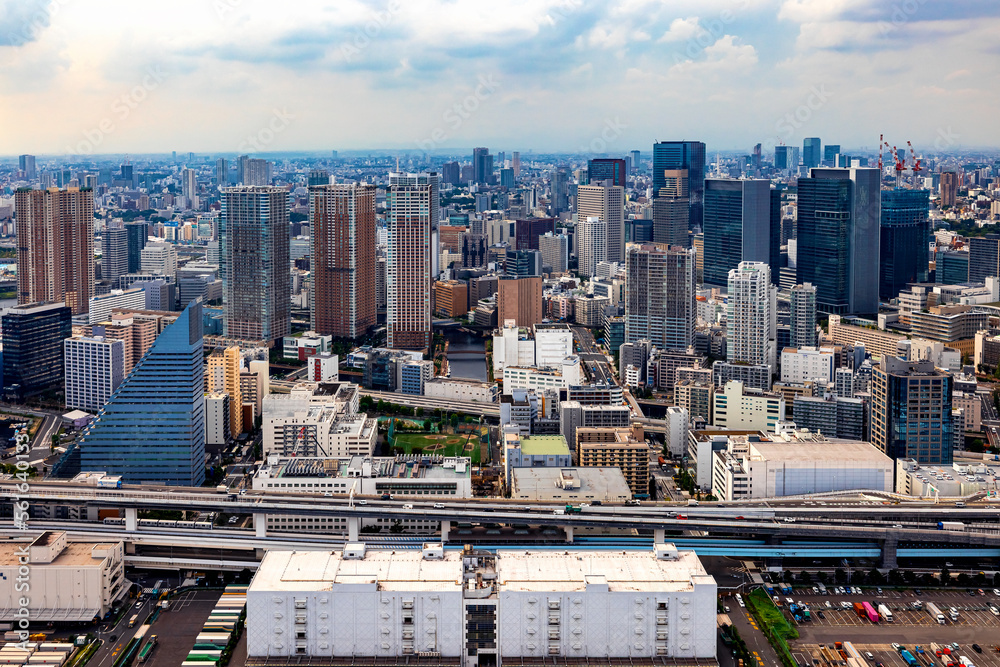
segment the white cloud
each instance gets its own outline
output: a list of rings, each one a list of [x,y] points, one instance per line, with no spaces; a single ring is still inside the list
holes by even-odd
[[[836,19],[847,11],[861,8],[870,5],[873,0],[785,0],[778,13],[778,18],[803,23]]]
[[[686,18],[677,18],[672,21],[669,28],[661,37],[658,41],[661,43],[681,42],[690,39],[703,32],[697,16]]]

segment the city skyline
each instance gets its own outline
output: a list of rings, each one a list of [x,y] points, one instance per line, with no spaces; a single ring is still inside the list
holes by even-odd
[[[699,136],[713,150],[746,149],[755,144],[799,146],[807,136],[833,137],[845,147],[874,147],[883,129],[911,139],[919,151],[932,152],[1000,144],[988,115],[996,100],[988,84],[998,57],[988,46],[1000,19],[1000,8],[985,2],[891,4],[867,0],[834,3],[809,0],[749,0],[670,3],[567,0],[489,5],[467,2],[304,3],[277,20],[261,0],[184,1],[158,7],[106,0],[96,9],[59,0],[0,3],[7,30],[0,42],[3,84],[13,92],[0,106],[19,131],[0,144],[1,153],[84,155],[198,150],[237,154],[326,149],[359,150],[368,147],[432,152],[466,146],[519,144],[510,149],[624,154],[661,136],[663,114],[670,114],[673,135]],[[407,123],[392,122],[401,93],[407,101]],[[900,98],[918,103],[922,114],[898,114]],[[330,98],[346,90],[353,96],[349,108]],[[143,34],[141,50],[133,26],[157,25]],[[566,109],[554,123],[552,110]]]

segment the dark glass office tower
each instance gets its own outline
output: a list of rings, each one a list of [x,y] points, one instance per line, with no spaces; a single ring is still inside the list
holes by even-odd
[[[612,185],[626,187],[626,164],[624,159],[593,159],[588,161],[588,182],[591,184],[600,184],[604,181],[612,181]]]
[[[803,164],[809,168],[814,168],[819,166],[822,158],[821,147],[821,139],[817,137],[803,139]]]
[[[138,221],[125,224],[128,240],[128,273],[138,273],[141,269],[141,252],[147,243],[148,235],[148,223],[144,221]]]
[[[728,286],[730,271],[737,268],[742,261],[770,263],[771,208],[769,180],[706,179],[705,184],[704,217],[703,279],[706,284]]]
[[[653,145],[653,191],[655,196],[665,184],[664,170],[683,169],[688,170],[690,207],[689,230],[700,230],[702,226],[704,199],[705,161],[706,150],[704,142],[688,141],[676,141],[672,142],[658,142]]]
[[[781,226],[782,222],[781,199],[781,191],[773,188],[770,192],[769,241],[769,264],[771,271],[771,281],[773,285],[779,285],[780,281],[781,257]]]
[[[812,283],[817,289],[817,311],[835,314],[875,314],[878,310],[880,186],[878,169],[861,168],[841,169],[818,168],[811,170],[810,177],[798,179],[797,264],[797,283]]]
[[[995,276],[1000,276],[1000,234],[989,234],[985,237],[969,239],[970,246],[968,280],[974,283],[984,283],[986,277]]]
[[[80,438],[79,443],[81,470],[98,470],[121,475],[127,483],[153,483],[199,487],[204,480],[204,399],[202,306],[200,300],[194,300],[173,323],[166,327]]]
[[[907,283],[924,282],[928,281],[929,244],[930,226],[929,215],[929,191],[922,189],[913,190],[895,189],[881,192],[880,251],[879,297],[886,301],[895,297],[906,287]]]
[[[72,336],[72,310],[63,303],[42,304],[37,303],[15,306],[2,315],[3,345],[3,377],[4,393],[8,400],[20,400],[60,385],[64,378],[63,340]]]
[[[831,144],[824,147],[823,152],[823,164],[826,166],[836,166],[836,157],[841,151],[840,145],[835,145]]]

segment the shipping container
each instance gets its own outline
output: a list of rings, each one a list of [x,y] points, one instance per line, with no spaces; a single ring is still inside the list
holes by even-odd
[[[937,526],[939,530],[958,531],[965,531],[965,525],[963,522],[951,521],[947,521],[945,522],[939,522]]]
[[[879,623],[879,616],[877,612],[873,606],[868,602],[866,601],[862,603],[862,607],[864,612],[863,616],[867,617],[870,622],[875,623]]]

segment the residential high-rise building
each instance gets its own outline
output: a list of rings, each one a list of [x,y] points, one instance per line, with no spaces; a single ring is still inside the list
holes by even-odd
[[[55,188],[46,190],[18,189],[15,194],[16,228],[18,243],[18,304],[65,302],[75,315],[87,312],[89,301],[93,295],[95,273],[93,219],[93,192],[87,188],[69,188],[61,190]]]
[[[10,309],[2,315],[3,353],[2,357],[4,394],[7,400],[20,400],[40,393],[61,383],[64,376],[63,340],[72,336],[71,309],[60,303],[46,304],[24,304]]]
[[[461,184],[461,172],[459,163],[454,161],[443,164],[442,166],[441,173],[441,182],[453,185],[457,185]]]
[[[730,271],[738,267],[741,262],[762,262],[770,264],[770,184],[768,180],[706,179],[705,184],[703,224],[704,238],[704,283],[721,286],[728,284]]]
[[[957,199],[957,193],[959,185],[959,176],[957,172],[951,171],[945,171],[940,173],[940,180],[939,184],[940,196],[940,203],[942,207],[955,207]]]
[[[646,339],[661,350],[683,350],[692,345],[696,312],[695,301],[695,250],[656,244],[629,245],[626,262],[625,342],[630,343]]]
[[[85,430],[78,441],[81,469],[98,470],[122,476],[128,483],[153,483],[199,487],[204,480],[205,450],[202,307],[199,301],[190,304],[176,320],[165,328],[147,353],[136,365],[101,411]]]
[[[606,223],[606,261],[619,262],[624,260],[625,227],[624,220],[624,188],[620,186],[608,185],[584,185],[577,188],[577,205],[578,219],[583,220],[596,217]]]
[[[686,169],[688,173],[688,191],[690,202],[689,230],[700,230],[702,223],[705,171],[705,146],[704,142],[688,141],[673,141],[671,142],[658,142],[653,145],[653,193],[658,193],[665,184],[664,171],[669,170]]]
[[[531,327],[542,322],[543,318],[543,306],[542,299],[543,285],[541,276],[517,277],[499,277],[497,298],[498,322],[505,322],[513,319],[518,327]]]
[[[521,169],[521,165],[520,154],[517,150],[512,153],[511,166],[514,171],[514,177],[517,178],[520,176]]]
[[[555,234],[548,232],[538,239],[539,250],[542,255],[542,260],[543,266],[547,266],[551,268],[552,272],[561,273],[568,271],[568,262],[569,250],[568,237],[563,234]]]
[[[929,261],[929,248],[931,227],[929,217],[929,191],[922,189],[897,189],[881,191],[880,247],[879,296],[884,302],[894,298],[910,283],[924,282],[928,281]]]
[[[819,168],[811,170],[810,177],[798,179],[797,257],[797,283],[811,282],[817,289],[817,309],[832,314],[875,314],[878,310],[878,287],[880,247],[880,175],[878,169],[864,168],[838,169]]]
[[[307,179],[307,183],[308,187],[330,185],[330,175],[328,171],[323,169],[314,169],[309,172]]]
[[[290,334],[290,307],[291,295],[290,272],[288,192],[283,188],[267,186],[244,186],[225,189],[223,194],[220,221],[220,271],[223,282],[224,332],[227,337],[242,340],[272,342]]]
[[[67,409],[79,409],[96,414],[107,402],[124,379],[124,352],[125,344],[122,340],[99,337],[75,337],[64,340],[65,388],[65,404]]]
[[[321,334],[354,339],[364,335],[376,322],[375,275],[376,241],[375,185],[349,184],[310,186],[310,226],[311,246],[310,269],[312,277],[312,288],[310,292],[311,329]]]
[[[128,222],[124,224],[127,233],[128,251],[128,273],[138,273],[141,269],[141,251],[146,246],[148,238],[148,223],[144,221]]]
[[[477,147],[473,151],[474,182],[477,184],[492,184],[493,180],[493,156],[489,153],[489,149],[484,147]]]
[[[236,345],[225,349],[213,351],[206,360],[206,375],[205,379],[206,393],[213,394],[224,393],[230,397],[230,415],[229,433],[234,437],[239,436],[244,430],[241,407],[243,403],[241,383],[242,360],[240,348]]]
[[[607,223],[599,217],[589,217],[578,222],[576,226],[575,239],[576,250],[578,261],[578,273],[584,277],[593,277],[596,273],[597,262],[607,261],[608,257],[607,238],[608,240]]]
[[[433,186],[429,184],[415,185],[390,185],[386,196],[388,240],[387,275],[387,343],[389,348],[418,350],[429,349],[431,344],[431,235],[432,213],[437,207],[433,197]]]
[[[769,265],[761,262],[741,262],[737,268],[730,271],[728,283],[727,318],[727,362],[753,365],[768,365],[772,371],[776,368],[776,288],[771,284]]]
[[[871,384],[871,443],[893,459],[911,458],[922,464],[951,464],[953,455],[953,418],[952,413],[953,379],[949,373],[936,369],[932,361],[909,362],[891,355],[883,355],[880,363],[874,366]]]
[[[985,237],[974,237],[969,239],[968,274],[968,281],[972,283],[984,283],[986,278],[992,276],[1000,276],[1000,234],[989,234]]]
[[[19,171],[21,171],[25,179],[30,181],[35,179],[37,175],[35,155],[25,154],[19,156],[18,165]]]
[[[664,169],[664,186],[654,193],[653,205],[652,242],[683,247],[688,247],[690,211],[690,202],[688,189],[689,181],[687,169]]]
[[[440,250],[438,238],[438,230],[440,222],[440,188],[441,176],[436,172],[423,172],[419,173],[389,173],[389,186],[400,186],[427,185],[431,188],[429,212],[431,233],[430,242],[431,261],[429,278],[432,282],[440,272],[439,266]]]
[[[271,165],[267,160],[254,158],[245,155],[239,157],[237,169],[237,184],[245,186],[269,186],[271,182]]]
[[[197,208],[197,203],[198,192],[197,185],[197,172],[193,169],[187,168],[181,171],[182,195],[187,201],[188,208]]]
[[[117,288],[119,276],[129,273],[129,246],[128,231],[123,227],[106,227],[102,233],[102,247],[101,270],[102,281],[111,281],[113,286]]]
[[[790,347],[796,348],[817,347],[816,314],[816,288],[808,282],[792,288],[790,296]]]
[[[228,160],[224,158],[219,158],[216,160],[215,173],[215,180],[217,185],[221,188],[228,187],[229,185],[229,167]]]
[[[802,160],[804,166],[811,169],[820,166],[822,155],[821,139],[816,136],[811,138],[805,138],[803,142]]]
[[[600,184],[609,180],[611,185],[626,187],[626,161],[623,159],[597,158],[588,161],[588,182],[591,184]]]

